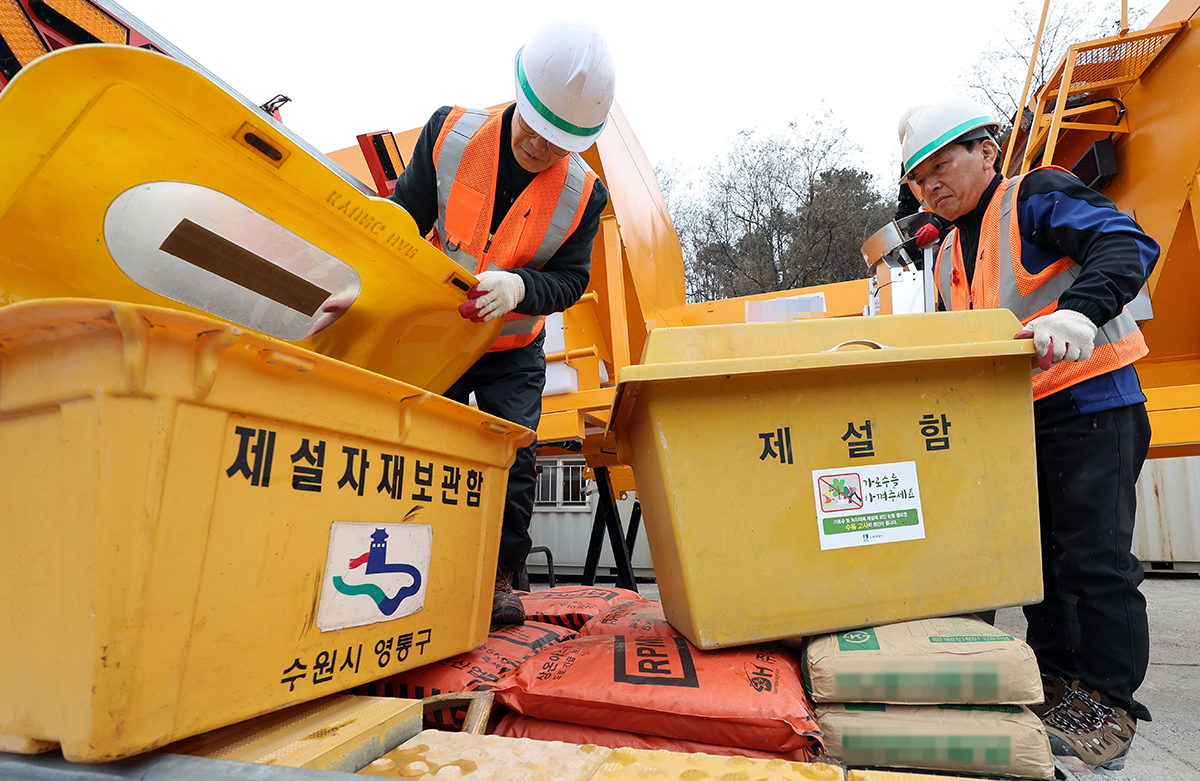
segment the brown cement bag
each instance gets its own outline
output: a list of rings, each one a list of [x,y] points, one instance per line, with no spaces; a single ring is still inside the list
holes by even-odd
[[[632,600],[645,601],[643,597],[634,591],[618,588],[609,588],[585,586],[561,586],[530,593],[519,592],[528,620],[552,624],[578,630],[588,621],[618,603]]]
[[[813,750],[803,748],[788,752],[772,752],[718,745],[654,736],[637,734],[615,730],[533,718],[509,712],[499,723],[492,734],[505,737],[522,738],[544,741],[556,741],[584,745],[589,744],[610,748],[629,748],[645,750],[665,750],[678,753],[703,753],[716,756],[739,756],[762,759],[781,759],[791,762],[810,762],[818,756]]]
[[[682,637],[682,634],[671,626],[665,617],[661,602],[645,599],[625,601],[612,606],[583,625],[579,632],[580,636],[613,635]]]
[[[518,668],[520,664],[548,646],[577,636],[573,630],[541,623],[528,623],[493,630],[481,648],[357,687],[353,690],[356,694],[420,699],[442,693],[492,689]],[[462,708],[428,714],[425,720],[434,725],[462,724],[466,710]]]
[[[1046,779],[1054,778],[1054,763],[1046,733],[1039,719],[1025,707],[1017,705],[892,705],[860,703],[856,704],[818,704],[815,711],[824,736],[826,753],[848,765],[859,765],[929,769]]]
[[[618,725],[629,732],[766,751],[820,750],[820,733],[803,689],[798,662],[777,646],[767,644],[701,652],[683,638],[656,637],[596,636],[569,640],[546,649],[522,664],[496,691],[497,700],[520,713],[544,719],[607,728]]]
[[[1043,693],[1038,666],[1030,646],[972,616],[920,620],[817,636],[808,642],[803,653],[805,681],[814,702],[873,702],[914,704],[981,703],[1034,704],[1042,702]]]

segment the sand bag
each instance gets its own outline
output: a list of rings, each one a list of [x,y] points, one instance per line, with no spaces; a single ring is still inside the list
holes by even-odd
[[[1054,778],[1054,763],[1046,733],[1039,719],[1025,707],[1017,705],[903,705],[858,703],[854,704],[817,704],[816,712],[824,737],[826,754],[848,765],[917,768],[1047,779]]]
[[[698,752],[718,756],[739,756],[762,759],[781,759],[791,762],[810,762],[818,756],[813,750],[803,748],[788,752],[773,752],[711,744],[649,735],[643,735],[611,729],[538,719],[510,712],[504,716],[491,734],[505,737],[524,738],[545,741],[558,741],[581,745],[590,744],[610,748],[631,748],[645,750],[663,750],[689,754]]]
[[[1042,702],[1042,687],[1037,664],[1030,646],[973,616],[919,620],[817,636],[805,644],[804,671],[810,694],[815,702],[873,702],[919,704],[967,703],[1033,704]]]
[[[682,637],[683,635],[671,626],[665,617],[662,604],[656,600],[628,600],[612,606],[583,625],[579,631],[580,636],[613,635]]]
[[[522,664],[496,691],[497,700],[520,713],[538,718],[608,728],[617,724],[629,732],[767,751],[820,750],[820,734],[801,682],[799,664],[778,646],[767,644],[701,652],[683,638],[643,636],[596,636],[572,639],[546,649]]]
[[[386,696],[419,699],[442,693],[492,689],[524,662],[548,646],[577,636],[573,630],[546,624],[527,622],[526,624],[510,626],[492,631],[481,648],[357,687],[354,693],[370,696]],[[461,725],[467,711],[463,708],[427,714],[426,721],[438,725],[452,724]]]
[[[558,625],[577,630],[588,621],[617,603],[633,600],[646,601],[637,593],[627,589],[584,586],[562,586],[529,593],[519,592],[528,620]]]

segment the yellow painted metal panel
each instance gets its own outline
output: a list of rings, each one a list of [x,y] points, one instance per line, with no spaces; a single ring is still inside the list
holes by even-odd
[[[456,312],[475,278],[421,238],[410,216],[391,201],[368,196],[277,131],[273,122],[180,62],[150,51],[124,46],[72,46],[42,58],[20,72],[0,95],[0,236],[0,303],[47,297],[95,297],[209,313],[300,344],[315,351],[436,392],[444,391],[494,341],[501,323],[473,324]],[[321,315],[316,308],[345,298],[351,302],[345,315],[314,336],[306,336]]]
[[[671,623],[701,647],[710,648],[1035,602],[1042,598],[1030,374],[1031,344],[1011,339],[1019,325],[1009,311],[994,311],[654,330],[645,355],[658,362],[629,367],[621,373],[613,421],[619,460],[633,467],[665,612]],[[837,346],[855,340],[891,345],[877,350],[859,343]]]
[[[556,442],[575,439],[582,440],[585,435],[584,418],[583,413],[578,411],[565,411],[541,415],[538,428],[538,436],[539,442]]]
[[[421,700],[335,695],[314,702],[296,706],[175,743],[165,748],[164,752],[244,762],[345,772],[356,772],[422,731],[423,707]]]
[[[826,317],[860,316],[869,299],[868,280],[864,279],[826,285],[689,304],[684,307],[682,326],[746,323],[746,301],[763,301],[805,294],[825,293],[826,312],[815,316]]]
[[[532,432],[412,386],[207,318],[169,309],[56,298],[0,308],[0,465],[6,477],[0,501],[0,664],[22,674],[0,676],[0,742],[60,741],[68,759],[104,762],[467,651],[486,637],[506,475],[517,448],[532,441]]]
[[[653,167],[637,140],[619,105],[614,102],[605,132],[599,136],[595,146],[583,156],[601,176],[609,189],[611,208],[616,216],[623,257],[608,257],[608,227],[602,237],[606,253],[605,265],[609,268],[624,268],[633,281],[620,284],[623,293],[609,288],[616,280],[605,283],[606,301],[618,302],[623,294],[631,305],[636,302],[641,311],[626,312],[625,323],[611,323],[611,328],[628,327],[630,351],[641,341],[636,331],[680,325],[685,300],[683,255],[679,240],[653,172]],[[615,336],[613,344],[622,340]],[[593,288],[600,290],[593,279]]]

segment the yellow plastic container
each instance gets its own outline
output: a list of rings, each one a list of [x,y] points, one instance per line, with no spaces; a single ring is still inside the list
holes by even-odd
[[[23,68],[0,96],[0,303],[51,297],[102,298],[206,313],[434,392],[444,392],[494,341],[503,323],[474,324],[457,314],[475,278],[421,238],[411,217],[395,203],[375,197],[287,136],[279,125],[185,64],[153,52],[128,46],[88,45],[63,48]],[[310,338],[327,305],[349,306],[341,318]]]
[[[56,299],[0,308],[0,565],[0,679],[0,750],[29,753],[60,743],[68,760],[104,762],[464,652],[484,642],[488,628],[507,468],[533,432],[413,387],[207,318],[172,310],[97,301]]]
[[[1042,591],[1030,376],[1032,344],[1011,339],[1020,326],[1009,311],[992,311],[657,329],[649,334],[642,364],[622,369],[612,416],[619,460],[633,467],[665,613],[671,624],[701,648],[713,648],[1040,601]]]

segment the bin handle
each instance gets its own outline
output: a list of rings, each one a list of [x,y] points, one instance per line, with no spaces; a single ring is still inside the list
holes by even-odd
[[[855,339],[842,342],[829,349],[821,351],[822,353],[834,352],[847,345],[857,344],[871,347],[874,349],[892,349],[892,346],[886,345],[872,340],[864,339]]]

